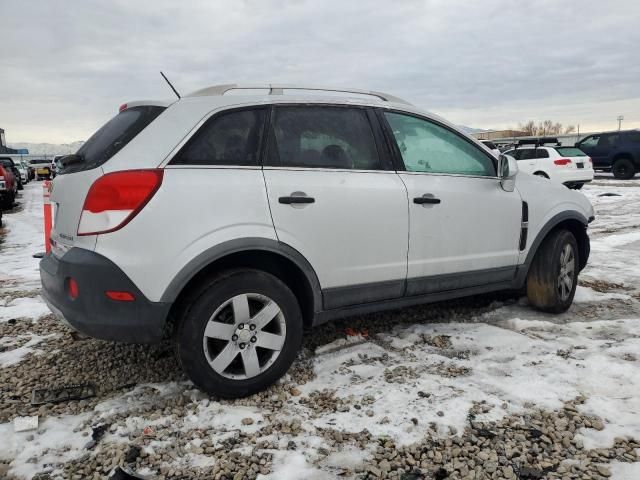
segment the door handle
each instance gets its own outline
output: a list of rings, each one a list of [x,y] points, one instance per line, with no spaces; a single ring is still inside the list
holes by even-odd
[[[437,198],[430,196],[424,196],[420,197],[415,197],[412,201],[416,204],[440,204],[441,200]]]
[[[302,196],[283,196],[278,199],[279,203],[284,204],[307,204],[314,203],[315,201],[314,197]]]

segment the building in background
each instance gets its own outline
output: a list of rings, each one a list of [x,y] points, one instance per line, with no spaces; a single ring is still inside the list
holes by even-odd
[[[517,137],[526,136],[526,132],[515,130],[507,129],[509,130],[490,130],[473,133],[470,135],[479,140],[491,140],[507,138],[513,138]]]

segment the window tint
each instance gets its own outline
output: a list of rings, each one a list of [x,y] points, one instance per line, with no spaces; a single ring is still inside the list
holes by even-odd
[[[598,143],[598,146],[604,146],[606,147],[613,146],[618,143],[618,138],[619,138],[618,134],[610,134],[608,135],[602,135]]]
[[[275,109],[272,121],[273,129],[270,140],[269,164],[275,166],[358,169],[372,170],[381,168],[372,130],[365,109],[334,107],[280,107]]]
[[[165,107],[153,106],[140,106],[126,109],[114,117],[102,127],[78,150],[77,154],[81,156],[82,161],[71,163],[62,173],[69,173],[94,168],[103,164],[125,146],[165,110]]]
[[[504,155],[508,155],[511,156],[517,160],[521,159],[520,158],[520,150],[515,150],[509,150],[505,152],[504,151]]]
[[[598,143],[600,137],[599,135],[595,135],[585,138],[581,143],[580,141],[578,145],[582,147],[595,147]]]
[[[536,157],[536,149],[530,148],[525,148],[527,149],[523,149],[519,150],[520,154],[519,160],[528,160],[535,159]]]
[[[536,158],[538,159],[549,158],[549,154],[547,150],[545,149],[537,149],[536,154]]]
[[[385,116],[390,125],[401,153],[404,164],[407,171],[420,172],[458,174],[486,176],[495,176],[496,172],[492,160],[477,147],[460,136],[443,127],[428,121],[408,115],[386,112]]]
[[[254,166],[259,164],[259,151],[264,125],[265,109],[256,109],[230,112],[215,116],[206,122],[170,163],[174,165],[219,165]]]
[[[626,137],[627,142],[634,143],[640,143],[640,131],[635,131],[633,132],[628,132],[626,136],[627,138]]]

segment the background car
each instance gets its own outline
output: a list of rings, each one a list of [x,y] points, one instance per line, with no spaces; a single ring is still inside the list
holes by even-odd
[[[24,173],[24,179],[22,183],[26,184],[30,182],[31,181],[31,177],[29,174],[29,164],[24,160],[20,160],[18,163],[18,169],[20,170],[20,174],[21,176],[23,171]]]
[[[611,171],[616,178],[621,179],[630,179],[634,177],[636,173],[640,171],[640,130],[633,130],[612,132],[590,135],[575,144],[575,146],[591,157],[593,161],[594,169],[601,170]]]
[[[504,155],[510,155],[518,161],[518,166],[520,171],[547,178],[561,183],[570,188],[581,189],[584,184],[592,181],[594,177],[594,172],[591,159],[583,152],[575,147],[529,145],[507,151]]]
[[[20,162],[15,162],[17,168],[20,174],[21,181],[23,185],[27,184],[29,182],[28,169],[22,161],[18,161]]]
[[[492,142],[488,140],[482,140],[481,143],[482,143],[494,153],[494,155],[499,156],[501,153],[497,146]]]
[[[13,174],[16,184],[18,190],[22,190],[23,188],[22,178],[19,170],[12,158],[8,157],[0,157],[0,162],[4,168],[10,170]]]
[[[12,208],[17,192],[17,183],[15,180],[15,176],[11,170],[4,167],[0,162],[0,208],[7,209]]]
[[[47,179],[51,179],[51,161],[44,159],[34,159],[29,162],[34,169],[35,173],[35,180]]]

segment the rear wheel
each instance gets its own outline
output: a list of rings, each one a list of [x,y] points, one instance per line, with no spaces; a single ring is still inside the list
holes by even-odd
[[[574,298],[578,277],[578,252],[577,243],[572,233],[567,230],[561,229],[552,232],[546,237],[536,253],[527,278],[527,294],[530,304],[543,311],[555,313],[565,312],[570,306]]]
[[[612,172],[615,178],[625,180],[630,179],[634,177],[636,172],[634,166],[632,162],[629,158],[620,158],[614,162],[612,168]]]
[[[226,398],[236,398],[246,396],[265,389],[279,379],[290,368],[300,347],[303,327],[302,316],[296,297],[284,283],[274,276],[262,271],[244,269],[224,272],[203,283],[190,300],[180,321],[176,334],[176,352],[183,369],[196,386],[210,394]]]
[[[543,177],[544,178],[549,179],[549,176],[545,173],[541,171],[539,171],[534,173],[535,176]]]

